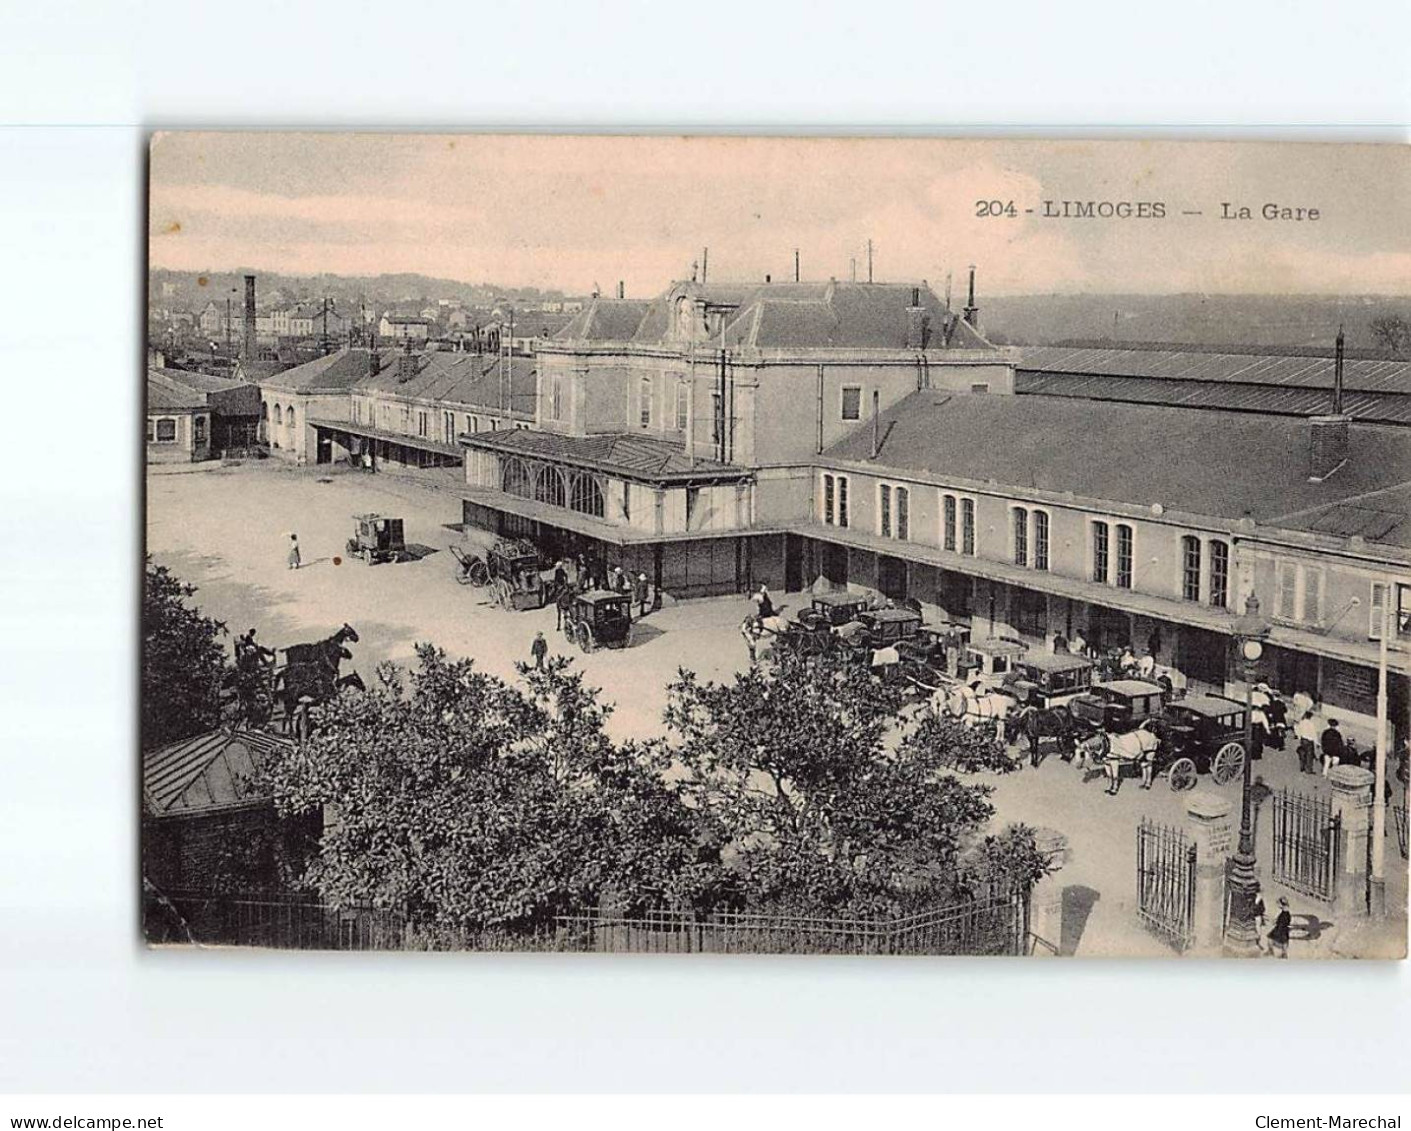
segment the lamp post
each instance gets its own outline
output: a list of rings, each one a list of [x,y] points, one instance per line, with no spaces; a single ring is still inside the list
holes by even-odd
[[[1270,627],[1260,614],[1260,603],[1252,592],[1246,600],[1245,613],[1236,621],[1235,632],[1242,677],[1246,683],[1241,818],[1238,847],[1229,872],[1230,910],[1224,943],[1225,952],[1230,956],[1251,957],[1260,954],[1254,906],[1259,884],[1256,870],[1251,779],[1253,746],[1252,703],[1253,686]]]

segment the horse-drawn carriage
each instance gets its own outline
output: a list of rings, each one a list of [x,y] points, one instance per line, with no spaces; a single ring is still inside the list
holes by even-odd
[[[1021,707],[1031,707],[1042,710],[1053,709],[1065,706],[1078,696],[1087,693],[1091,686],[1094,663],[1085,657],[1064,653],[1036,653],[1015,658],[1011,671],[1004,676],[1000,688],[1012,695]]]
[[[469,552],[453,543],[448,547],[455,564],[455,578],[458,584],[480,586],[488,585],[491,579],[489,569],[485,560],[478,555]]]
[[[413,555],[407,550],[402,519],[385,517],[375,514],[353,515],[356,525],[354,536],[346,542],[346,552],[351,557],[361,557],[368,566],[378,562],[399,562],[412,560]]]
[[[1093,682],[1089,690],[1074,697],[1067,706],[1078,729],[1089,734],[1101,731],[1113,734],[1128,733],[1149,719],[1160,718],[1164,709],[1166,690],[1161,685],[1138,679],[1121,679],[1112,681]]]
[[[808,607],[801,609],[795,620],[787,623],[784,638],[787,644],[806,654],[818,654],[831,648],[837,641],[837,631],[846,626],[858,624],[860,615],[867,609],[869,603],[866,597],[843,591],[814,594]]]
[[[957,664],[957,678],[966,683],[979,679],[988,686],[996,686],[1002,682],[1005,675],[1013,670],[1016,663],[1029,649],[1023,641],[1007,637],[986,637],[967,642]]]
[[[567,620],[563,630],[569,638],[576,641],[583,652],[591,652],[600,646],[625,648],[631,645],[631,594],[601,590],[591,590],[574,596],[572,605],[566,610]]]
[[[1172,789],[1194,788],[1197,774],[1208,772],[1216,785],[1224,785],[1241,776],[1247,755],[1244,744],[1245,705],[1237,700],[1215,695],[1199,695],[1188,697],[1167,707],[1162,727],[1164,743],[1170,762],[1170,778]]]
[[[359,639],[355,630],[346,623],[326,639],[273,650],[255,644],[253,631],[238,640],[228,702],[233,721],[246,725],[263,726],[270,722],[276,705],[282,709],[282,722],[287,733],[308,737],[308,708],[328,701],[344,688],[366,689],[357,672],[340,675],[341,662],[353,659],[345,644]],[[279,663],[276,656],[283,652],[285,663]]]
[[[486,561],[490,582],[496,601],[507,610],[528,610],[542,608],[550,599],[549,588],[543,579],[538,551],[531,543],[523,539],[498,541],[489,551]]]

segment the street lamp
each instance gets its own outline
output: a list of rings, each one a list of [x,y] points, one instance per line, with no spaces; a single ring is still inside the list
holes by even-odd
[[[1233,956],[1252,957],[1260,952],[1257,924],[1255,920],[1255,899],[1259,886],[1256,870],[1251,779],[1253,746],[1252,698],[1255,679],[1270,629],[1260,612],[1260,603],[1252,592],[1246,599],[1245,613],[1236,620],[1235,633],[1242,676],[1246,684],[1241,819],[1238,847],[1229,872],[1230,912],[1225,934],[1225,952]]]

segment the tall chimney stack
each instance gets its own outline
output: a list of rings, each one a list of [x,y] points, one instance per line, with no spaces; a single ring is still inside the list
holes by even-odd
[[[1341,325],[1336,341],[1332,413],[1309,418],[1309,482],[1321,482],[1338,470],[1350,457],[1350,429],[1351,417],[1343,411],[1344,334]]]
[[[794,248],[794,280],[796,283],[800,282],[800,252],[798,248]]]
[[[876,460],[880,449],[880,431],[879,416],[880,410],[879,406],[880,400],[879,390],[874,389],[872,399],[872,428],[871,459]]]
[[[925,349],[926,344],[926,317],[925,308],[921,302],[921,289],[914,286],[911,290],[911,301],[907,311],[907,329],[906,348],[913,350]]]
[[[969,268],[968,297],[967,304],[963,311],[963,320],[973,328],[978,328],[978,308],[975,301],[975,278],[976,268],[972,264]]]
[[[244,280],[245,286],[242,355],[247,361],[253,361],[256,355],[256,275],[245,275]]]
[[[619,281],[617,288],[617,298],[620,300],[625,298],[625,281]]]
[[[703,247],[701,262],[701,267],[700,280],[703,285],[707,280],[708,262],[708,247]]]

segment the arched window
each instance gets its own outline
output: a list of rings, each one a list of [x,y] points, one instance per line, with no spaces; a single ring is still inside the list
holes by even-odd
[[[276,426],[283,426],[283,413],[280,405],[276,404],[274,410],[274,422]]]
[[[1012,511],[1013,525],[1013,559],[1015,564],[1021,566],[1028,566],[1028,510],[1022,507],[1013,507]]]
[[[1185,600],[1194,602],[1200,600],[1202,554],[1200,538],[1188,535],[1181,538],[1182,556],[1182,595]]]
[[[261,409],[261,417],[263,421],[267,422],[269,418],[269,409],[268,402],[262,402]]]
[[[502,487],[505,493],[526,498],[533,498],[533,487],[528,470],[524,462],[516,458],[507,459],[504,467]]]
[[[603,492],[596,478],[586,473],[578,475],[573,479],[570,504],[572,510],[595,517],[603,517],[605,512]]]
[[[566,506],[566,495],[563,477],[557,468],[545,466],[539,469],[535,484],[534,496],[537,501],[560,507]]]
[[[295,411],[292,405],[287,409],[287,425],[291,432],[294,430],[296,421],[295,420]]]

